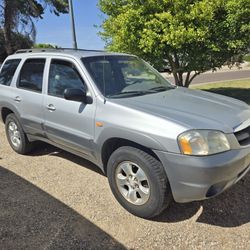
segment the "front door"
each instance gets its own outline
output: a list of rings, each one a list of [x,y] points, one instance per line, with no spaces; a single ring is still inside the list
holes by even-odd
[[[87,87],[78,67],[73,61],[61,59],[52,59],[50,65],[48,81],[48,87],[47,94],[44,99],[45,124],[44,124],[46,136],[52,141],[56,143],[87,155],[91,155],[94,130],[95,103],[87,104],[81,102],[71,101],[64,99],[64,89],[70,88],[83,89],[87,91]]]

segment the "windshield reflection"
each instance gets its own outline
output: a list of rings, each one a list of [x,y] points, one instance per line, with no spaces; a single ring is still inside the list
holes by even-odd
[[[142,95],[155,93],[168,90],[174,87],[154,69],[142,60],[141,60],[134,56],[128,56],[113,55],[109,56],[98,56],[94,57],[82,58],[82,61],[98,88],[105,97],[112,98],[121,98]]]

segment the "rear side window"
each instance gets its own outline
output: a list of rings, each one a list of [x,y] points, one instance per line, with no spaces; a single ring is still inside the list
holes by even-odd
[[[1,71],[0,74],[0,84],[3,85],[10,86],[12,80],[18,66],[21,60],[22,59],[14,59],[10,60],[7,60],[3,66]]]
[[[26,89],[31,91],[42,92],[43,77],[45,64],[46,59],[28,59],[24,64],[21,70],[19,80],[18,87],[21,88]]]
[[[74,65],[70,62],[67,61],[54,59],[51,62],[49,77],[48,94],[54,96],[59,97],[63,97],[65,89],[70,88],[81,89],[86,90],[86,86],[78,71]]]

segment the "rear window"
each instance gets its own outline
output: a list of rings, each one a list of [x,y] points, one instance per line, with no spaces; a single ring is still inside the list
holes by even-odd
[[[11,83],[14,75],[19,64],[21,60],[22,59],[13,59],[11,60],[7,60],[3,66],[1,71],[0,74],[0,84],[3,85],[10,86]]]
[[[42,92],[43,77],[45,64],[46,59],[28,59],[24,64],[21,70],[19,80],[18,87],[21,88],[32,91],[41,92]]]

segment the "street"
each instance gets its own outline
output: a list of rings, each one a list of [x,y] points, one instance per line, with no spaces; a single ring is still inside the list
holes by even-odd
[[[212,72],[206,73],[204,73],[198,76],[193,80],[191,84],[198,84],[215,82],[224,81],[228,81],[242,79],[250,78],[250,70],[235,70],[233,71],[228,71],[218,72],[210,73]],[[169,74],[164,74],[167,79],[174,83],[174,78],[168,75]]]

